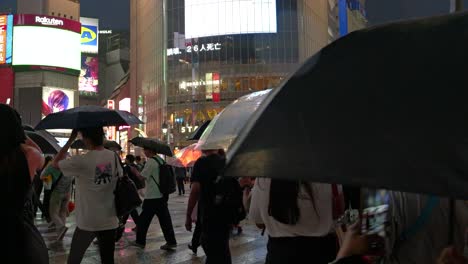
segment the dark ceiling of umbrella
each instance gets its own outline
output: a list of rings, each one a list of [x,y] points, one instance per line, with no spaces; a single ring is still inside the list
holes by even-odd
[[[468,15],[464,13],[456,15],[409,22],[368,29],[353,33],[331,44],[310,60],[282,87],[276,90],[268,97],[239,137],[229,153],[230,162],[225,174],[232,176],[262,176],[339,183],[396,190],[444,195],[468,199],[468,121],[468,95],[466,70],[468,65]]]

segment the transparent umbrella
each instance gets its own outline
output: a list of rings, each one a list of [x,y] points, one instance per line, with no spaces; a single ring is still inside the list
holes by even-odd
[[[267,96],[270,93],[271,89],[257,92],[246,95],[238,99],[229,105],[211,121],[199,140],[198,143],[198,148],[203,150],[212,149],[228,149],[234,140],[248,121],[252,115]]]

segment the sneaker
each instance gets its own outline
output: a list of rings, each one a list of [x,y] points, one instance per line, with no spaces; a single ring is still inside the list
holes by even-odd
[[[63,240],[64,237],[68,229],[66,226],[64,227],[60,230],[58,234],[57,241],[59,241]]]
[[[188,244],[188,248],[192,251],[194,255],[197,255],[197,251],[198,247],[192,246],[192,244]]]
[[[159,248],[162,250],[175,250],[177,248],[177,244],[171,244],[167,243],[163,245]]]
[[[129,244],[131,246],[137,247],[143,249],[145,248],[145,245],[139,243],[135,241],[130,241]]]

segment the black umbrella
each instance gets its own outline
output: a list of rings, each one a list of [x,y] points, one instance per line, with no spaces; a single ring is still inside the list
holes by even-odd
[[[113,126],[142,124],[143,122],[131,113],[125,111],[113,110],[97,106],[82,106],[56,113],[50,114],[36,125],[36,129],[70,129],[90,127]]]
[[[103,146],[107,149],[116,149],[120,151],[123,148],[115,141],[111,141],[105,140]],[[70,147],[70,148],[75,149],[86,149],[86,147],[83,141],[84,140],[78,139],[74,141]]]
[[[137,137],[130,140],[130,142],[136,146],[153,150],[157,153],[172,157],[173,155],[171,148],[165,143],[157,139]]]
[[[190,140],[199,140],[204,132],[208,126],[210,124],[211,120],[209,120],[205,122],[190,135],[187,139]]]
[[[57,141],[54,136],[53,136],[49,133],[46,131],[40,130],[42,131],[31,131],[31,129],[27,127],[24,127],[25,133],[32,141],[38,145],[44,154],[57,154],[59,150],[60,152],[61,147],[59,146]]]
[[[70,147],[72,149],[86,149],[86,147],[84,143],[81,139],[78,139],[74,141]]]
[[[350,34],[329,45],[308,61],[281,87],[273,91],[265,100],[238,137],[228,154],[229,161],[225,173],[229,176],[250,176],[308,180],[329,183],[333,182],[352,185],[447,196],[468,199],[468,81],[466,70],[468,66],[468,12],[453,15],[398,23],[367,29]]]
[[[110,141],[106,140],[104,143],[104,147],[107,149],[116,149],[120,151],[121,149],[122,151],[122,147],[115,141]]]

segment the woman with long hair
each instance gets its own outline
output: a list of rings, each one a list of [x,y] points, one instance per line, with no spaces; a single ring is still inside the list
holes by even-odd
[[[8,105],[0,104],[0,115],[2,119],[4,127],[1,131],[0,138],[0,174],[2,181],[6,183],[5,191],[7,199],[2,199],[3,203],[1,207],[7,217],[4,218],[6,222],[6,247],[3,251],[6,256],[2,256],[2,260],[6,258],[6,263],[48,263],[48,255],[47,248],[40,234],[29,217],[25,216],[25,204],[27,199],[31,197],[32,187],[32,182],[37,170],[43,166],[44,159],[40,150],[31,140],[26,137],[22,127],[20,115]]]
[[[251,204],[249,216],[260,228],[264,228],[269,236],[266,264],[287,263],[301,263],[308,258],[313,263],[329,263],[335,259],[338,248],[338,244],[334,229],[334,196],[338,196],[335,190],[339,190],[337,185],[322,184],[262,178],[256,180],[252,193]]]

